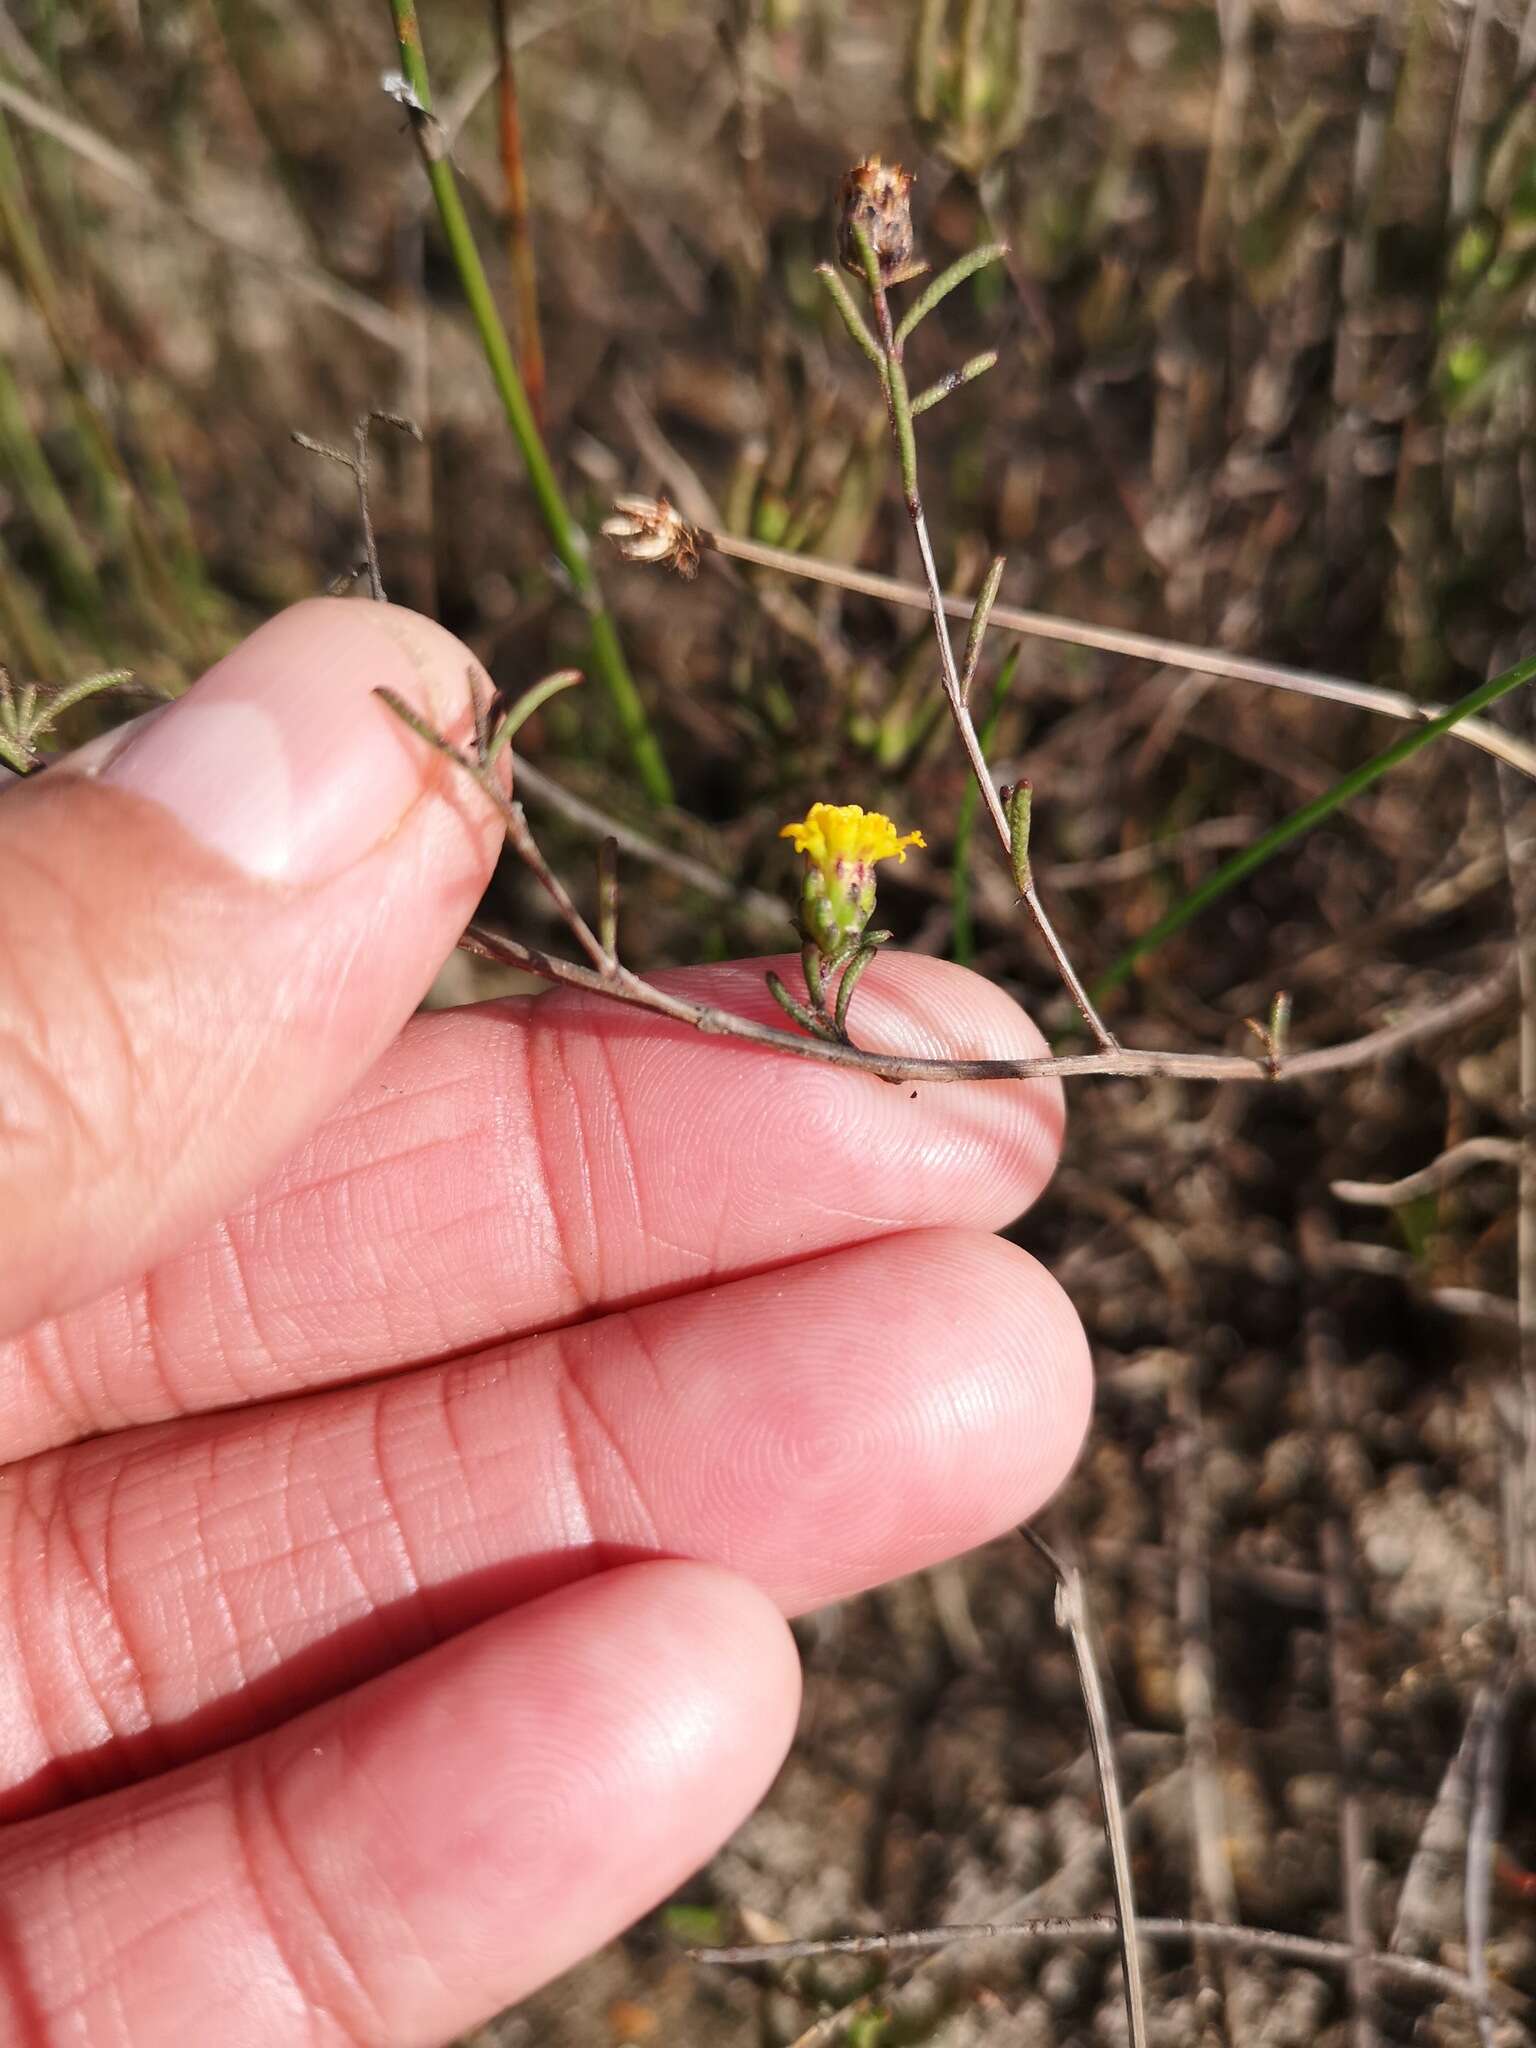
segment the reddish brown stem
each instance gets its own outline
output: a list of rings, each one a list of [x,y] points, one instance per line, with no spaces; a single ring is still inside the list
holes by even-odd
[[[515,66],[514,31],[515,0],[491,0],[498,53],[498,103],[499,141],[506,197],[505,213],[508,255],[515,293],[515,332],[524,385],[536,421],[542,430],[545,420],[545,365],[540,324],[536,265],[529,218],[529,204]]]

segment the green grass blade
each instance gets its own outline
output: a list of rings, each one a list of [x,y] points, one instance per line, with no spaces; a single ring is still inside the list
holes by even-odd
[[[1242,880],[1259,869],[1284,848],[1377,782],[1380,778],[1446,734],[1461,721],[1536,678],[1536,656],[1501,673],[1457,701],[1441,715],[1409,731],[1402,738],[1343,777],[1327,791],[1280,822],[1251,845],[1220,866],[1128,948],[1092,986],[1095,1000],[1124,983],[1139,963]]]
[[[674,801],[670,774],[626,660],[611,616],[604,607],[586,536],[566,504],[543,441],[460,196],[456,176],[438,128],[417,129],[425,139],[421,154],[445,239],[495,387],[521,455],[538,508],[556,554],[588,616],[592,667],[607,693],[644,790],[655,804]],[[416,101],[418,123],[433,123],[431,92],[414,0],[390,0],[403,74]]]

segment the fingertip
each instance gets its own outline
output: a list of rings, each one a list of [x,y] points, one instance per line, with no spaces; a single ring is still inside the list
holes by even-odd
[[[0,1326],[12,1327],[83,1300],[151,1261],[244,1194],[355,1082],[412,1012],[467,921],[493,867],[503,827],[487,798],[376,698],[383,684],[452,739],[472,730],[471,680],[489,688],[469,651],[432,621],[387,605],[319,598],[280,613],[231,651],[180,699],[8,793],[0,812],[0,863],[29,879],[0,901],[0,1018],[13,1023],[0,1076],[0,1121],[14,1141],[0,1160],[0,1212],[16,1254],[0,1284]]]
[[[0,1861],[14,1951],[0,1986],[0,2026],[22,2007],[48,2013],[49,2039],[289,2043],[324,2038],[398,2042],[445,2041],[545,1983],[649,1910],[696,1869],[761,1798],[793,1730],[797,1678],[787,1627],[759,1592],[713,1567],[660,1561],[612,1570],[500,1615],[262,1737],[149,1782],[7,1829]]]
[[[562,991],[535,999],[524,1011],[536,1069],[543,1045],[558,1035],[560,1072],[579,1095],[623,1097],[621,1115],[641,1159],[687,1158],[687,1180],[727,1189],[724,1205],[712,1208],[717,1261],[729,1260],[731,1242],[773,1214],[786,1238],[812,1250],[856,1233],[949,1224],[997,1230],[1030,1206],[1049,1180],[1059,1158],[1066,1110],[1060,1085],[1051,1078],[893,1083],[812,1060],[789,1063],[727,1037],[695,1033],[591,996]],[[1029,1016],[1008,993],[950,962],[886,950],[861,980],[853,1011],[853,1037],[867,1049],[945,1060],[1039,1058],[1049,1050]],[[656,975],[659,986],[745,1018],[782,1027],[785,1020],[765,985],[768,971],[792,981],[799,960],[779,956]],[[594,1254],[602,1269],[593,1285],[610,1299],[646,1283],[620,1268],[626,1251],[652,1259],[655,1245],[610,1232]],[[559,1186],[570,1171],[583,1134],[573,1128],[569,1147],[552,1124],[544,1164]]]
[[[766,1793],[793,1737],[799,1700],[799,1665],[788,1627],[769,1599],[746,1581],[712,1565],[665,1559],[626,1565],[567,1586],[486,1623],[300,1723],[276,1779],[280,1829],[317,1845],[334,1839],[328,1872],[366,1939],[370,2002],[407,2035],[450,2030],[531,1991],[629,1925],[702,1864]],[[304,1732],[334,1711],[344,1732],[340,1746],[313,1746]],[[408,1938],[397,1947],[379,1940],[381,1894]]]
[[[1026,1449],[1015,1478],[1021,1493],[1012,1504],[1009,1521],[1025,1520],[1057,1492],[1077,1462],[1091,1420],[1094,1380],[1090,1345],[1076,1308],[1055,1275],[1026,1249],[998,1236],[947,1232],[949,1257],[969,1264],[971,1293],[988,1303],[993,1368],[1005,1387],[1003,1399],[1013,1419],[1014,1441]]]

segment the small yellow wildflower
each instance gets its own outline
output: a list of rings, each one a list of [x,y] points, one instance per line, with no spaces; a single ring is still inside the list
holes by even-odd
[[[904,862],[908,846],[926,846],[920,830],[900,834],[890,818],[855,805],[813,803],[804,820],[784,825],[779,836],[790,839],[805,861],[800,906],[800,927],[803,937],[829,959],[841,955],[859,939],[874,909],[876,897],[875,863],[892,857]]]

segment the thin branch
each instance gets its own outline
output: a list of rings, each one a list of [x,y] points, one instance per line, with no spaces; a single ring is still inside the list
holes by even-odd
[[[1440,703],[1423,704],[1404,693],[1324,673],[1316,674],[1282,664],[1238,656],[1125,629],[1100,626],[1000,604],[992,609],[990,625],[1008,631],[1230,680],[1246,681],[1417,723],[1431,722],[1448,708]],[[932,602],[927,588],[905,580],[855,568],[699,526],[694,530],[698,547],[726,558],[824,584],[910,609],[929,610]],[[1458,737],[1536,780],[1536,748],[1482,719],[1468,719],[1453,728]],[[941,604],[948,617],[968,621],[976,605],[972,598],[944,594]]]
[[[1013,835],[996,783],[991,775],[970,714],[949,631],[945,601],[928,532],[918,476],[911,404],[902,358],[902,336],[894,329],[884,276],[864,229],[856,224],[851,231],[862,255],[876,323],[882,380],[891,427],[900,458],[904,500],[922,565],[940,658],[941,680],[949,711],[1004,852],[1011,859]],[[1032,879],[1020,891],[1024,903],[1081,1018],[1102,1051],[1113,1051],[1119,1042],[1104,1023],[1054,929]],[[832,267],[824,264],[819,274],[840,286]],[[986,261],[999,252],[988,250]]]
[[[1359,1632],[1347,1526],[1330,1480],[1325,1477],[1329,1498],[1321,1515],[1318,1540],[1323,1584],[1329,1703],[1340,1773],[1339,1834],[1345,1933],[1357,1957],[1370,1947],[1366,1868],[1369,1852],[1369,1823],[1361,1789],[1368,1737],[1357,1651]],[[1320,1308],[1306,1317],[1304,1343],[1313,1422],[1325,1476],[1333,1472],[1332,1447],[1341,1430],[1337,1385],[1338,1343],[1331,1321]],[[1369,1973],[1357,1963],[1348,1972],[1351,2048],[1376,2048],[1380,2037],[1371,2013]]]
[[[741,887],[705,863],[661,844],[570,790],[519,753],[514,758],[514,786],[599,841],[612,837],[627,856],[662,870],[697,891],[728,905],[764,930],[784,933],[792,922],[782,901],[759,889]]]
[[[1337,1200],[1362,1206],[1394,1207],[1440,1190],[1478,1164],[1518,1165],[1522,1153],[1518,1141],[1485,1135],[1460,1142],[1417,1171],[1387,1184],[1339,1179],[1331,1184],[1331,1191]]]
[[[1506,1749],[1506,1718],[1513,1690],[1512,1674],[1507,1670],[1481,1687],[1470,1716],[1478,1731],[1473,1754],[1473,1784],[1467,1843],[1464,1894],[1465,1924],[1469,1978],[1478,1997],[1480,2048],[1495,2048],[1496,2038],[1488,2005],[1490,1986],[1487,1954],[1491,1928],[1491,1899],[1495,1850],[1501,1823]]]
[[[1239,1909],[1230,1851],[1231,1829],[1226,1815],[1217,1724],[1217,1666],[1212,1615],[1210,1559],[1211,1508],[1202,1459],[1202,1414],[1192,1362],[1190,1368],[1172,1373],[1168,1401],[1177,1441],[1173,1466],[1175,1549],[1174,1601],[1179,1637],[1177,1688],[1190,1779],[1198,1902],[1220,1924],[1237,1924]],[[1226,1959],[1221,1990],[1229,2025],[1234,2002],[1231,1960]],[[1204,1967],[1203,1945],[1197,1945],[1197,1961]]]
[[[912,1057],[823,1043],[669,993],[625,968],[612,980],[479,924],[471,924],[459,943],[472,954],[639,1007],[710,1035],[732,1037],[793,1056],[870,1074],[890,1082],[1000,1081],[1099,1076],[1221,1082],[1295,1081],[1356,1068],[1489,1013],[1505,1000],[1514,983],[1510,963],[1438,1004],[1429,1005],[1356,1040],[1285,1057],[1276,1073],[1268,1061],[1246,1056],[1119,1049],[1115,1052],[1005,1059],[945,1059]]]
[[[1518,1174],[1516,1236],[1516,1321],[1518,1336],[1518,1391],[1521,1440],[1506,1477],[1506,1583],[1516,1641],[1528,1669],[1536,1639],[1536,863],[1530,855],[1536,821],[1536,794],[1504,773],[1499,776],[1502,834],[1511,894],[1521,1008],[1518,1050],[1520,1156]],[[1528,726],[1532,715],[1529,704],[1524,708]]]
[[[563,883],[547,863],[527,823],[521,803],[500,788],[491,769],[483,760],[469,757],[438,733],[392,690],[378,685],[374,692],[403,723],[472,778],[496,808],[503,821],[507,840],[548,894],[563,922],[591,961],[599,987],[610,989],[618,985],[621,973],[616,960],[586,922]],[[479,734],[481,713],[476,705],[476,726]],[[470,693],[474,695],[473,674]]]
[[[1020,1532],[1053,1571],[1057,1584],[1055,1611],[1057,1623],[1069,1636],[1083,1696],[1094,1763],[1100,1789],[1102,1814],[1116,1900],[1116,1920],[1122,1965],[1124,1998],[1131,2048],[1147,2048],[1146,2003],[1138,1941],[1138,1920],[1131,1871],[1130,1848],[1106,1702],[1093,1642],[1083,1574],[1078,1567],[1067,1564],[1037,1532],[1026,1524]]]
[[[371,510],[370,471],[370,428],[375,423],[392,426],[420,444],[424,439],[420,428],[413,420],[391,412],[374,410],[361,414],[354,423],[353,450],[350,454],[295,430],[289,437],[299,447],[344,467],[353,475],[370,598],[383,603],[385,596]]]
[[[1491,975],[1449,999],[1346,1044],[1293,1056],[1277,1045],[1268,1046],[1263,1060],[1218,1054],[1140,1051],[1116,1046],[1113,1051],[1057,1057],[951,1060],[904,1057],[801,1036],[673,995],[621,965],[592,931],[537,846],[520,803],[503,792],[486,760],[484,739],[475,758],[464,754],[393,692],[381,687],[374,692],[414,732],[471,778],[501,815],[509,841],[545,889],[591,966],[564,960],[481,926],[470,925],[459,945],[477,955],[648,1010],[711,1035],[730,1036],[787,1053],[870,1073],[891,1082],[1023,1079],[1099,1074],[1133,1077],[1160,1075],[1213,1081],[1300,1078],[1360,1064],[1492,1009],[1515,979],[1515,962],[1506,961]],[[476,732],[482,732],[477,704]]]
[[[794,1962],[830,1955],[883,1955],[932,1950],[959,1943],[1003,1938],[1110,1945],[1119,1939],[1119,1925],[1111,1914],[1084,1916],[1047,1916],[1014,1923],[968,1923],[897,1932],[688,1949],[689,1959],[711,1967]],[[1467,1975],[1423,1959],[1377,1951],[1359,1954],[1346,1943],[1250,1927],[1170,1918],[1141,1918],[1137,1931],[1144,1940],[1184,1945],[1197,1940],[1250,1953],[1272,1955],[1303,1965],[1345,1969],[1357,1963],[1384,1977],[1476,2005],[1477,1996]],[[1503,2010],[1520,2014],[1530,2009],[1531,2000],[1503,1985],[1497,1996]]]

